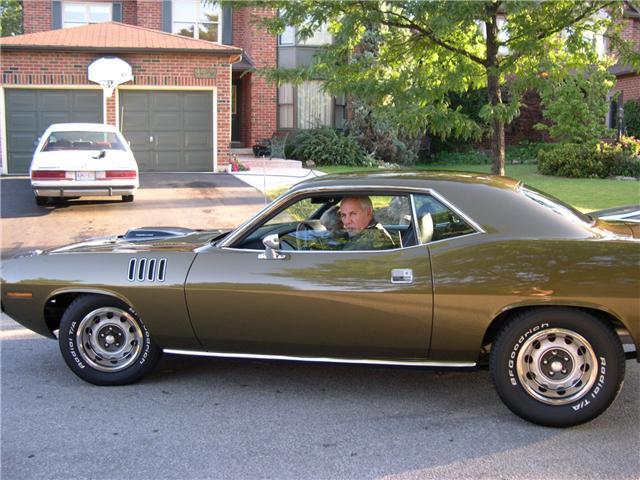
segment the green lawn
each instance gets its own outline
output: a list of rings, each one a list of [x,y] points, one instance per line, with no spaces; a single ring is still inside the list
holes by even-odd
[[[528,185],[548,193],[585,212],[613,207],[640,203],[640,181],[622,181],[603,179],[574,179],[541,175],[537,173],[537,166],[533,164],[506,165],[506,175],[522,181]],[[456,165],[452,166],[440,165],[419,165],[414,168],[421,170],[446,170],[469,171],[487,173],[491,170],[489,165]],[[341,173],[359,171],[370,171],[370,168],[362,167],[320,167],[319,169],[328,173]]]

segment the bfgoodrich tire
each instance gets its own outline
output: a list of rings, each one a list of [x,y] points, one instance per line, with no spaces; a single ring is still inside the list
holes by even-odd
[[[112,297],[97,295],[86,295],[77,298],[69,305],[62,318],[59,331],[59,344],[63,358],[71,370],[83,380],[98,385],[122,385],[134,383],[152,371],[160,358],[162,352],[152,340],[146,327],[135,311],[122,301]]]
[[[622,387],[625,364],[624,352],[618,336],[612,328],[595,315],[576,309],[550,307],[530,310],[516,316],[499,332],[493,344],[490,362],[491,375],[498,394],[509,409],[522,418],[540,425],[556,427],[568,427],[590,421],[605,411],[614,400]]]

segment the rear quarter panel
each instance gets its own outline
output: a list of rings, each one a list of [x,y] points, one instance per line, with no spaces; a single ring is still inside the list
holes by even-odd
[[[430,357],[434,359],[461,360],[477,360],[483,337],[492,320],[502,312],[516,307],[562,305],[592,308],[610,313],[625,325],[637,345],[640,337],[640,244],[632,241],[614,240],[517,240],[487,235],[473,235],[430,245],[434,282],[434,319]]]

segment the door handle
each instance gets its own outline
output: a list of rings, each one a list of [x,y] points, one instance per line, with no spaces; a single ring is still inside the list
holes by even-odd
[[[409,284],[413,283],[413,273],[412,269],[393,269],[391,272],[391,283],[396,284]]]

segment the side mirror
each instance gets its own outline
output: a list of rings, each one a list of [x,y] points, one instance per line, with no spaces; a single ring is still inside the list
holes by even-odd
[[[283,254],[277,253],[280,247],[278,234],[272,234],[263,238],[262,242],[265,247],[265,251],[258,256],[258,259],[269,260],[279,260],[287,257]]]

